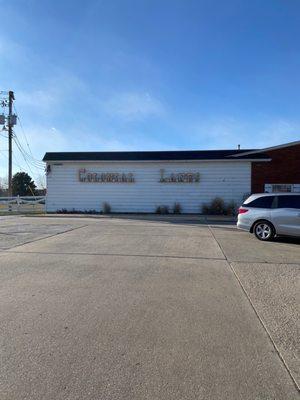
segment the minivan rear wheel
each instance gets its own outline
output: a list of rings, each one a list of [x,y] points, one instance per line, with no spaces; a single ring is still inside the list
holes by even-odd
[[[270,241],[274,238],[275,234],[275,231],[273,226],[270,222],[266,221],[260,221],[255,224],[253,231],[255,235],[259,240],[266,241]]]

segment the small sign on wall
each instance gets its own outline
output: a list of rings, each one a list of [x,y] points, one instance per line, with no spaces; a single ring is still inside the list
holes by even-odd
[[[264,189],[264,191],[268,193],[281,192],[300,192],[300,184],[279,184],[275,183],[277,184],[265,184]]]

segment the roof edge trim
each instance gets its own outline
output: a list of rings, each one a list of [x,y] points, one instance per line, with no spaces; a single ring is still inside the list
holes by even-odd
[[[230,156],[232,157],[239,158],[237,157],[248,155],[265,152],[268,151],[278,150],[279,149],[293,146],[300,145],[300,139],[299,141],[295,141],[275,146],[263,148],[262,149],[254,150],[237,154]]]

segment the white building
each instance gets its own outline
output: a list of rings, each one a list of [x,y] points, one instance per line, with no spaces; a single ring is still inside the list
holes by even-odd
[[[180,203],[183,213],[199,213],[203,204],[218,196],[227,201],[234,201],[239,204],[245,195],[251,192],[251,162],[256,161],[262,162],[271,160],[265,153],[242,155],[252,150],[212,150],[210,151],[166,151],[144,152],[82,152],[46,153],[44,158],[47,170],[47,189],[46,208],[47,212],[55,212],[64,209],[70,211],[88,211],[92,210],[101,211],[104,202],[109,203],[112,212],[154,212],[157,206],[166,205],[171,208],[175,202]]]

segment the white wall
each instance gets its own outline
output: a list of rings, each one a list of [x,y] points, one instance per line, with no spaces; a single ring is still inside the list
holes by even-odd
[[[60,165],[51,164],[51,171],[47,177],[47,191],[46,210],[51,213],[64,208],[70,210],[74,209],[83,211],[95,209],[100,212],[103,202],[108,202],[111,206],[113,212],[154,212],[157,205],[167,205],[171,206],[176,202],[180,203],[184,213],[200,213],[202,203],[208,202],[216,196],[220,196],[226,201],[233,200],[241,204],[243,195],[251,191],[251,163],[247,161],[204,161],[202,162],[102,162],[95,163],[85,162],[65,162]],[[93,183],[79,182],[78,171],[81,167],[92,172],[109,172],[134,173],[135,183]],[[159,183],[160,169],[164,169],[165,173],[200,172],[200,183]]]

